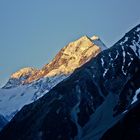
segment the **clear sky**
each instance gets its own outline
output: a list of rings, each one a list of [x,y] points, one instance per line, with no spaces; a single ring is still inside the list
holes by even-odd
[[[0,85],[4,84],[9,77],[11,73],[21,68],[30,66],[33,67],[40,68],[52,59],[58,51],[68,43],[84,35],[91,36],[95,34],[99,36],[109,48],[111,46],[119,39],[124,35],[124,33],[139,23],[140,23],[140,0],[0,0]]]

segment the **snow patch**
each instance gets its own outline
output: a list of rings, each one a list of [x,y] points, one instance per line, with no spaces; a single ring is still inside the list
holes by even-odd
[[[129,67],[134,59],[130,53],[128,51],[127,54],[128,54],[130,58],[130,62],[128,63],[128,67]]]
[[[110,60],[113,61],[113,58],[111,57],[111,53],[109,53]]]
[[[124,112],[123,110],[123,114],[127,113],[128,111],[129,110],[125,110]]]
[[[102,68],[104,65],[104,61],[102,57],[101,60]]]
[[[117,49],[116,52],[117,53],[114,59],[117,59],[119,55],[119,53]]]
[[[140,28],[136,28],[138,29],[135,31],[139,32],[140,30]]]
[[[132,45],[130,45],[131,49],[133,50],[136,55],[136,56],[140,58],[140,35],[138,35],[139,38],[137,42],[134,40],[132,41]]]
[[[126,54],[125,53],[124,46],[122,46],[123,54],[123,60],[122,71],[124,75],[125,75],[128,73],[124,71],[125,62],[125,58]]]
[[[109,69],[104,68],[106,69],[105,70],[103,74],[103,76],[104,78]]]
[[[126,42],[128,41],[128,37],[125,37],[124,41],[123,41],[119,44],[122,45]]]
[[[136,90],[135,94],[131,103],[132,104],[133,104],[138,100],[137,96],[138,96],[140,92],[140,88]]]

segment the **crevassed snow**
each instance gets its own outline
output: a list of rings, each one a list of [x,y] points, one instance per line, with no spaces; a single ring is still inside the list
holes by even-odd
[[[20,87],[13,88],[9,90],[10,89],[0,89],[0,113],[1,113],[9,120],[14,116],[13,112],[16,112],[20,110],[23,106],[24,105],[29,104],[27,103],[31,103],[31,99],[33,96],[36,90],[37,89],[35,89],[31,87],[32,88],[28,88],[25,86],[18,86]],[[26,89],[26,94],[22,94],[25,92]]]
[[[14,116],[23,106],[31,103],[43,96],[45,94],[57,84],[69,76],[59,75],[58,76],[40,79],[40,80],[33,83],[29,85],[21,85],[17,87],[9,89],[0,89],[0,113],[3,114],[6,119],[11,120]]]
[[[138,99],[137,97],[140,92],[140,88],[136,90],[135,94],[131,103],[131,104],[135,103]]]

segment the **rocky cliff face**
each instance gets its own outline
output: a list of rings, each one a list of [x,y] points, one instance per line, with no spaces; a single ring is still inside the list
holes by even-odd
[[[115,124],[121,120],[126,114],[139,101],[138,94],[139,96],[140,80],[140,25],[138,25],[129,32],[111,48],[104,51],[77,70],[69,77],[60,83],[51,90],[45,95],[41,98],[35,102],[23,108],[3,130],[0,134],[0,139],[3,140],[7,139],[16,140],[20,139],[21,140],[30,140],[34,139],[39,140],[47,140],[45,139],[54,140],[69,140],[73,139],[78,140],[100,140],[104,133]]]

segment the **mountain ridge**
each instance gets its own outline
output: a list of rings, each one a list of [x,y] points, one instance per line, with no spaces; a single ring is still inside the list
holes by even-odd
[[[21,78],[21,81],[16,85],[23,84],[27,84],[37,80],[45,76],[46,77],[48,77],[58,75],[63,73],[64,74],[69,74],[75,70],[75,68],[76,68],[80,66],[93,57],[94,57],[102,50],[107,49],[107,48],[97,35],[90,38],[89,37],[85,35],[86,36],[83,36],[77,40],[74,41],[68,44],[58,52],[58,53],[52,61],[44,66],[40,69],[38,69],[31,67],[26,67],[19,70],[12,74],[8,82],[3,88],[11,88],[9,87],[8,87],[12,80],[19,80],[17,79]],[[73,59],[71,58],[76,56],[75,52],[76,53],[75,51],[81,51],[77,49],[81,49],[82,51],[77,54],[78,55],[80,55],[78,62],[72,62],[74,63],[78,63],[72,66],[67,66],[68,68],[65,69],[65,67],[60,68],[61,69],[57,71],[55,70],[58,66],[59,67],[64,63],[66,66],[66,61]],[[65,58],[65,55],[68,55],[69,52],[71,52],[71,56],[72,57],[68,58]],[[57,66],[57,61],[59,62],[58,58],[59,59],[63,59],[61,63]],[[77,61],[75,58],[74,61]],[[73,49],[74,47],[76,50]],[[97,44],[96,42],[97,39]],[[86,51],[88,52],[83,52]],[[75,55],[75,56],[72,56],[73,55]],[[71,49],[69,49],[70,47]],[[25,79],[24,77],[25,75]]]
[[[32,77],[29,77],[25,83],[27,83],[36,80],[41,77],[46,76],[53,76],[62,73],[67,74],[73,72],[75,68],[79,67],[91,58],[96,56],[101,50],[100,49],[102,44],[94,44],[93,40],[92,40],[87,36],[82,36],[81,38],[77,40],[70,43],[60,50],[60,51],[52,61],[44,66],[38,74],[39,76],[36,77],[36,75]],[[77,53],[76,55],[76,52],[79,52],[79,54]],[[68,60],[70,61],[72,62],[68,62]],[[97,47],[99,46],[100,48]],[[94,40],[96,40],[95,38]],[[100,41],[101,43],[101,40]]]

